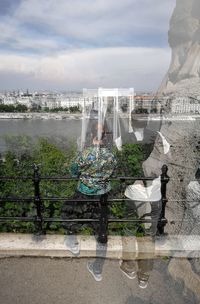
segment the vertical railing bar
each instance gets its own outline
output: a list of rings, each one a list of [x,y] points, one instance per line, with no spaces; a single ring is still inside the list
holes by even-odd
[[[99,229],[98,242],[103,243],[103,244],[107,243],[108,225],[108,206],[107,199],[108,195],[106,194],[100,196],[100,214],[99,225]]]
[[[163,233],[164,235],[164,228],[165,226],[168,222],[166,218],[165,217],[165,210],[167,201],[168,201],[166,196],[167,190],[167,183],[169,182],[170,178],[167,173],[168,172],[168,168],[167,165],[163,165],[161,171],[162,171],[161,178],[161,191],[162,199],[161,197],[162,203],[162,208],[158,224],[157,228],[158,230],[158,234],[162,235]]]
[[[33,177],[34,189],[34,201],[36,208],[36,220],[35,222],[36,234],[39,235],[43,234],[43,224],[42,207],[42,203],[40,193],[40,183],[41,179],[40,177],[39,166],[35,164],[33,165],[34,173]]]

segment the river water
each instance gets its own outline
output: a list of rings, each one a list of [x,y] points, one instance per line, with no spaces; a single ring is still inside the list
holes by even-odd
[[[52,119],[46,120],[36,120],[10,119],[6,119],[0,120],[0,152],[5,152],[9,146],[6,143],[6,136],[16,136],[23,135],[30,136],[34,140],[40,137],[44,137],[49,139],[55,142],[60,140],[68,142],[75,141],[77,140],[81,133],[81,120],[77,118],[71,119],[72,118],[64,120],[56,120]]]
[[[0,153],[4,153],[9,147],[5,138],[9,136],[14,136],[25,135],[30,137],[34,141],[40,137],[44,137],[55,143],[57,142],[61,144],[61,146],[66,147],[72,142],[76,143],[81,134],[81,117],[71,117],[62,120],[48,119],[43,120],[41,119],[0,119]],[[188,127],[195,124],[196,118],[189,120],[180,120],[180,126],[187,123]],[[150,129],[159,130],[160,128],[160,121],[155,121],[151,123]],[[128,119],[121,119],[120,122],[121,126],[125,126],[127,129]],[[170,121],[174,121],[172,116],[169,120],[168,118],[161,123],[170,124]],[[125,138],[127,134],[123,134],[123,138]]]
[[[0,153],[4,153],[9,147],[6,138],[12,136],[24,136],[22,135],[29,136],[34,142],[38,137],[48,138],[49,141],[60,144],[60,146],[66,147],[72,142],[76,143],[81,134],[81,129],[82,121],[80,117],[74,117],[70,117],[62,120],[50,119],[44,119],[46,120],[38,119],[0,119]],[[128,119],[122,119],[121,124],[127,129]]]

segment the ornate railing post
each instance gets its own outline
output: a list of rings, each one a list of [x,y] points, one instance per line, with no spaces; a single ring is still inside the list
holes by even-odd
[[[34,190],[34,201],[36,208],[37,215],[36,216],[35,226],[36,230],[36,234],[39,235],[43,234],[43,226],[42,207],[42,203],[40,195],[40,182],[41,180],[39,170],[39,166],[35,164],[33,166],[34,172],[33,176]]]
[[[105,194],[100,196],[100,209],[99,230],[98,242],[103,243],[107,243],[107,237],[108,219],[108,207],[107,198],[107,194]]]
[[[162,171],[161,178],[161,186],[162,204],[162,208],[161,212],[160,217],[157,228],[159,234],[164,234],[164,228],[168,221],[167,220],[165,217],[165,210],[167,201],[168,201],[166,197],[167,185],[168,181],[169,183],[170,177],[167,175],[168,169],[167,165],[163,165],[161,171]]]

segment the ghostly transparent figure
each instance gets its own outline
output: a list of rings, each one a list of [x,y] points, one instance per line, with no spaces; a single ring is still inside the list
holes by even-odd
[[[72,167],[72,175],[79,177],[78,189],[78,198],[86,198],[91,196],[99,201],[101,196],[106,196],[111,189],[111,187],[109,179],[116,165],[116,160],[112,152],[112,147],[115,146],[120,150],[122,145],[122,140],[119,120],[119,116],[124,114],[129,120],[131,117],[131,109],[130,107],[133,103],[134,93],[133,89],[126,90],[124,89],[104,89],[100,88],[97,90],[83,90],[82,119],[82,124],[81,135],[77,141],[79,153]],[[102,269],[106,253],[106,245],[102,245],[97,242],[97,257],[93,263],[89,262],[87,266],[88,269],[92,274],[96,281],[100,281],[102,278]],[[77,254],[79,253],[79,245],[75,236],[76,230],[72,229],[75,225],[72,226],[66,238],[66,246],[72,253]],[[76,208],[77,203],[76,202],[72,208],[73,212]],[[78,208],[82,208],[83,204]]]
[[[134,89],[106,89],[100,88],[96,90],[83,89],[82,120],[81,136],[77,141],[79,153],[74,164],[72,175],[79,176],[78,192],[84,195],[99,199],[100,195],[107,195],[111,188],[109,179],[116,165],[116,161],[112,152],[112,147],[115,146],[121,151],[123,143],[137,143],[151,147],[147,149],[150,153],[145,157],[148,158],[152,150],[157,136],[160,136],[166,154],[169,149],[169,145],[161,134],[159,133],[160,127],[156,126],[154,131],[149,125],[148,118],[148,112],[142,113],[138,113],[138,109],[141,109],[141,105],[136,104],[134,100]],[[143,217],[153,220],[153,224],[149,227],[145,226],[146,235],[155,236],[157,224],[161,208],[160,179],[156,178],[152,184],[137,182],[126,187],[125,196],[131,199],[129,207],[135,209],[139,217]],[[97,257],[94,262],[89,262],[87,267],[97,282],[102,279],[102,269],[106,253],[106,245],[102,245],[97,242]],[[143,288],[147,286],[150,271],[153,266],[153,260],[139,260],[137,273],[140,287]],[[136,276],[136,262],[130,261],[120,261],[120,269],[131,279]],[[67,247],[75,254],[79,251],[77,242],[75,236],[68,236],[66,243]]]

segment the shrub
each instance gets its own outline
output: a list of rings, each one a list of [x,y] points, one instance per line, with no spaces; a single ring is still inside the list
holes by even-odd
[[[40,138],[36,144],[31,143],[30,138],[23,136],[6,138],[11,150],[5,154],[5,163],[0,163],[0,175],[14,176],[27,176],[32,177],[33,173],[33,164],[40,164],[40,170],[41,176],[64,176],[69,175],[69,167],[71,162],[75,155],[75,149],[73,146],[66,151],[63,151],[54,144],[50,143],[47,139]],[[140,175],[142,171],[143,150],[140,145],[126,144],[121,151],[115,151],[118,164],[116,174],[130,176]],[[61,181],[41,180],[40,187],[41,197],[73,197],[77,183],[76,181]],[[0,185],[0,197],[33,197],[34,189],[32,180],[24,181],[19,179],[17,180],[3,181]],[[0,205],[0,216],[24,216],[36,216],[36,209],[34,204],[30,199],[30,202],[6,202]],[[3,232],[7,231],[33,233],[34,231],[34,223],[14,221],[0,224],[0,231]],[[141,225],[128,223],[114,223],[109,225],[109,233],[125,235],[138,233],[138,227],[141,231]],[[43,203],[44,210],[43,217],[60,217],[62,208],[63,202],[59,200],[53,202],[46,199]],[[128,216],[128,210],[125,203],[114,202],[110,207],[110,217],[122,218]],[[119,181],[113,181],[112,186],[113,190],[111,196],[120,198],[124,198],[124,190],[127,184]],[[47,233],[64,233],[62,225],[57,221],[52,223],[45,223],[44,227]],[[87,234],[92,234],[92,228],[84,224],[80,229],[80,233]]]

